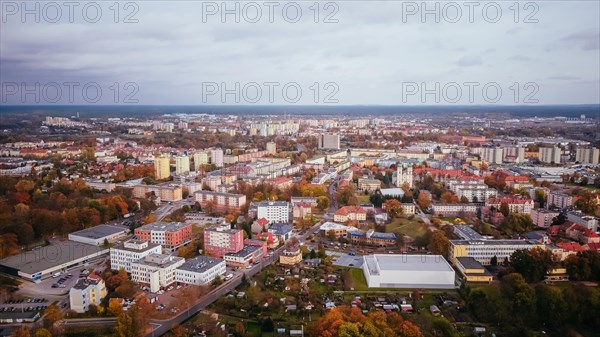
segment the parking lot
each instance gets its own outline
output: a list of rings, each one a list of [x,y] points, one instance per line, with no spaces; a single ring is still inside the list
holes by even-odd
[[[362,256],[354,256],[343,253],[331,251],[327,251],[327,255],[334,256],[332,261],[333,265],[338,266],[347,267],[362,268],[363,260]]]
[[[0,312],[25,312],[42,311],[46,309],[49,303],[48,303],[47,299],[40,297],[36,298],[27,298],[8,300],[5,301],[0,304]]]

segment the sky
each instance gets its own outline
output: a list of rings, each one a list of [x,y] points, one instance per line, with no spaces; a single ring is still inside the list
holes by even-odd
[[[520,1],[472,2],[402,1],[270,1],[136,1],[116,3],[112,1],[78,2],[71,7],[63,2],[29,2],[24,9],[21,2],[1,0],[0,55],[1,104],[130,104],[150,105],[241,104],[376,104],[380,105],[487,104],[527,105],[600,103],[600,6],[598,1]]]

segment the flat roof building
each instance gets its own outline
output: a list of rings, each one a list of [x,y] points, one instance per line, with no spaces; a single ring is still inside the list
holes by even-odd
[[[216,277],[220,277],[226,273],[226,265],[223,259],[204,256],[198,256],[198,257],[185,261],[182,265],[175,270],[175,277],[177,282],[181,283],[197,285],[202,285],[211,283]]]
[[[131,263],[151,254],[161,253],[162,249],[161,245],[154,243],[138,240],[129,240],[110,249],[111,270],[118,270],[122,268],[129,273],[131,272]]]
[[[364,256],[363,271],[369,288],[417,288],[440,289],[448,289],[455,288],[455,271],[441,255],[375,254]]]
[[[51,240],[49,245],[25,252],[0,260],[0,271],[11,275],[18,276],[29,281],[38,282],[56,272],[64,271],[68,268],[85,262],[90,259],[108,254],[110,249],[69,240]]]
[[[130,229],[126,228],[112,225],[99,225],[94,227],[93,227],[74,232],[68,235],[69,240],[97,246],[104,244],[104,240],[107,240],[109,242],[113,242],[117,240],[126,236]]]

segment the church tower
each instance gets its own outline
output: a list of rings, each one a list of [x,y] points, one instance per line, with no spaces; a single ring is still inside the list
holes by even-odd
[[[405,184],[406,184],[411,188],[413,188],[413,172],[412,165],[407,165],[407,166],[399,164],[397,167],[397,176],[396,185],[397,187],[401,187]]]

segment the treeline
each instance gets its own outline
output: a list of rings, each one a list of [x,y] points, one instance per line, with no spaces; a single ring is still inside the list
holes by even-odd
[[[39,240],[47,239],[55,235],[63,235],[78,230],[95,226],[101,223],[118,218],[138,208],[137,203],[132,200],[128,191],[122,191],[109,195],[95,196],[92,190],[80,179],[69,180],[65,178],[61,179],[48,188],[41,186],[41,181],[8,177],[0,177],[0,241],[2,245],[0,252],[0,258],[18,252],[18,245],[27,245]]]
[[[579,284],[571,284],[565,287],[559,287],[540,284],[533,286],[528,284],[520,273],[512,273],[503,277],[499,286],[488,286],[465,290],[468,309],[480,321],[500,326],[505,336],[533,336],[535,329],[553,330],[562,335],[567,335],[567,325],[579,328],[592,328],[600,326],[600,317],[597,313],[600,309],[600,289]]]

